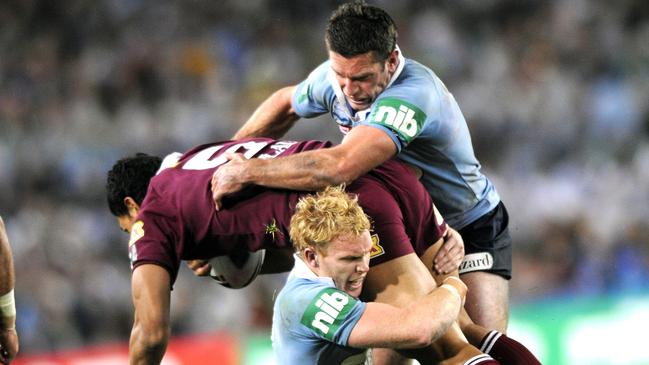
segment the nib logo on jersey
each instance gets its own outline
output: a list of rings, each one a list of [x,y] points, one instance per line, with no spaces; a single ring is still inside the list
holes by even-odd
[[[423,124],[426,119],[426,114],[420,109],[414,105],[399,99],[388,98],[378,100],[370,119],[371,122],[383,125],[395,131],[405,140],[409,142],[418,135],[422,128]]]
[[[302,324],[318,332],[326,338],[332,341],[336,332],[356,302],[356,299],[341,291],[335,288],[326,288],[321,291],[307,307],[301,320]]]
[[[474,271],[483,270],[489,269],[493,267],[494,260],[492,255],[488,252],[479,252],[481,253],[466,254],[464,260],[459,268],[459,273],[461,274]]]

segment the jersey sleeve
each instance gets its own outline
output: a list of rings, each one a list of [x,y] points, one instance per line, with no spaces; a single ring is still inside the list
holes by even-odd
[[[180,264],[180,260],[171,241],[165,235],[158,222],[145,214],[140,214],[138,217],[131,230],[131,236],[129,242],[129,257],[132,270],[143,264],[154,264],[165,268],[170,274],[172,284],[175,282]]]
[[[426,83],[410,80],[393,85],[382,93],[372,105],[369,116],[360,124],[378,128],[386,132],[397,146],[399,152],[420,135],[424,129],[435,129],[434,124],[440,122],[440,104],[441,100],[438,85],[431,81]]]
[[[342,291],[334,287],[315,286],[302,293],[302,299],[307,299],[308,303],[302,313],[300,323],[312,337],[325,340],[343,346],[347,346],[348,340],[351,333],[366,308],[366,304]],[[297,302],[301,301],[299,297],[293,299]]]
[[[328,112],[333,101],[334,95],[333,89],[327,79],[327,75],[329,68],[329,62],[326,61],[315,69],[305,80],[298,84],[292,97],[292,105],[295,112],[302,118],[311,118]]]

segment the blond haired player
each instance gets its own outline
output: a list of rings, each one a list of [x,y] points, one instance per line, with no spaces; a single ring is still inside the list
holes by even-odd
[[[274,306],[272,337],[274,352],[278,364],[369,364],[366,348],[379,347],[404,349],[426,347],[445,334],[458,315],[466,294],[466,287],[459,279],[456,273],[446,277],[441,285],[403,308],[376,302],[365,303],[359,300],[369,268],[370,255],[373,245],[370,234],[370,222],[355,198],[349,195],[340,187],[329,187],[320,193],[302,198],[297,205],[290,224],[290,235],[296,252],[295,265],[284,288],[280,291]],[[489,355],[477,354],[462,363],[467,364],[498,364]]]

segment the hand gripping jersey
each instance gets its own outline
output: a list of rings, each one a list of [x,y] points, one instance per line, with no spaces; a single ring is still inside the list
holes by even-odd
[[[278,158],[303,151],[329,147],[331,143],[315,141],[293,142],[257,138],[247,140],[222,142],[198,146],[183,154],[172,154],[166,158],[156,176],[151,179],[147,193],[132,229],[129,244],[129,254],[133,269],[142,264],[149,263],[160,265],[168,270],[174,283],[181,260],[204,259],[246,251],[290,247],[288,228],[295,205],[304,192],[264,188],[253,186],[229,197],[223,202],[223,208],[217,212],[214,207],[210,186],[212,173],[227,160],[221,154],[236,152],[241,153],[247,158]],[[374,265],[414,252],[420,255],[440,238],[446,229],[446,225],[433,207],[430,197],[409,168],[395,160],[390,160],[348,186],[347,191],[358,195],[360,204],[373,223],[372,236],[374,243],[370,265]]]
[[[344,134],[357,125],[365,125],[381,129],[392,139],[398,149],[398,158],[422,170],[422,182],[449,225],[459,229],[474,221],[494,208],[499,203],[500,198],[493,184],[480,171],[480,165],[474,154],[468,127],[456,101],[439,78],[428,68],[399,54],[399,66],[388,85],[367,110],[355,112],[350,108],[330,66],[330,62],[326,61],[313,71],[308,78],[297,86],[292,101],[293,108],[300,117],[309,118],[329,112]]]
[[[349,335],[364,311],[366,304],[336,288],[331,278],[316,276],[300,258],[295,256],[295,265],[282,289],[275,300],[273,313],[272,336],[273,350],[277,365],[306,364],[339,365],[337,364],[354,365],[366,364],[368,356],[366,349],[347,347]]]

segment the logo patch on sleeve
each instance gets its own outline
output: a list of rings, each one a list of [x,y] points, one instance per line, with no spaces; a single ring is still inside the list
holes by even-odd
[[[308,82],[300,88],[300,93],[297,98],[298,103],[302,103],[307,100],[311,92],[311,84],[312,83]]]
[[[427,117],[425,113],[415,105],[399,99],[393,98],[385,98],[377,101],[369,118],[369,122],[379,124],[388,127],[400,135],[402,139],[409,143],[419,134]]]
[[[132,225],[129,242],[128,245],[131,246],[137,241],[144,236],[144,231],[143,227],[144,225],[143,221],[139,220]]]
[[[373,242],[372,248],[370,254],[370,259],[371,259],[384,254],[385,253],[384,249],[380,244],[379,236],[376,234],[372,234],[371,236],[372,244]]]
[[[357,300],[346,293],[335,288],[326,288],[319,292],[307,307],[302,317],[301,322],[303,325],[313,330],[329,341],[333,341],[334,336],[347,316],[350,311],[354,306]]]

